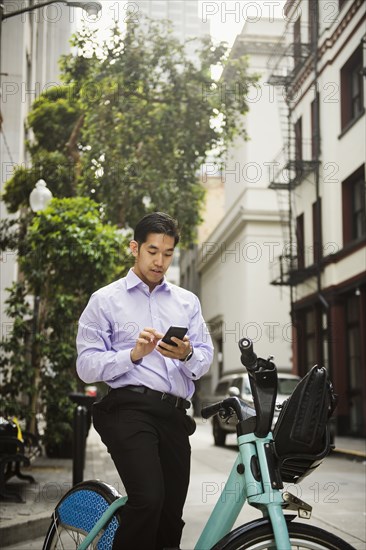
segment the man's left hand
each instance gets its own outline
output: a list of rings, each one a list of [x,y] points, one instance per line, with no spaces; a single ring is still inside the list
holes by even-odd
[[[182,361],[188,356],[192,349],[190,342],[186,335],[183,340],[172,336],[171,340],[177,344],[177,346],[170,345],[164,342],[159,342],[155,349],[164,356],[170,358],[174,359],[178,359]]]

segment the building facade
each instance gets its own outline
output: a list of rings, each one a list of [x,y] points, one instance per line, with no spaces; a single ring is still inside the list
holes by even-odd
[[[199,38],[210,34],[209,22],[205,23],[199,16],[199,5],[198,0],[138,0],[133,4],[136,4],[141,12],[150,18],[155,19],[161,19],[170,20],[172,24],[174,35],[182,42],[192,38]]]
[[[290,288],[294,331],[293,351],[297,372],[302,376],[315,363],[327,366],[339,397],[336,413],[339,435],[366,436],[366,223],[365,184],[366,128],[365,124],[366,4],[360,0],[344,0],[325,2],[288,0],[285,5],[286,29],[283,38],[287,47],[280,44],[269,60],[270,77],[269,82],[281,90],[287,110],[287,138],[281,156],[276,158],[276,168],[272,175],[270,187],[281,193],[287,192],[291,211],[289,222],[290,245],[285,254],[278,258],[278,271],[271,282]]]
[[[55,4],[32,12],[4,19],[1,26],[0,78],[1,88],[0,109],[1,113],[0,152],[1,170],[0,193],[16,167],[29,164],[25,144],[31,136],[27,128],[26,120],[33,101],[48,88],[60,83],[58,61],[60,56],[70,51],[69,39],[76,26],[76,9],[60,4]],[[0,263],[1,272],[0,281],[0,308],[2,320],[2,336],[6,336],[8,325],[4,313],[4,302],[7,296],[6,288],[11,286],[12,282],[18,278],[16,254],[3,252]],[[32,1],[4,1],[4,14],[10,13],[28,6],[32,6]],[[5,205],[0,200],[0,218],[5,219],[8,215]]]
[[[200,294],[203,311],[215,344],[215,358],[209,374],[201,382],[201,395],[211,394],[221,374],[243,368],[240,362],[238,343],[240,338],[246,336],[253,339],[258,354],[263,356],[274,355],[276,363],[281,369],[290,371],[292,367],[291,354],[291,324],[289,320],[290,301],[288,289],[277,288],[270,285],[270,266],[277,252],[284,250],[285,211],[281,217],[281,211],[286,206],[280,206],[276,192],[269,188],[270,162],[282,145],[280,118],[274,89],[267,84],[267,59],[282,34],[283,21],[262,19],[254,24],[246,23],[241,34],[236,38],[230,56],[234,59],[244,55],[249,55],[249,71],[261,74],[258,86],[252,89],[247,98],[249,109],[244,121],[249,138],[248,142],[237,138],[230,149],[222,170],[219,174],[224,188],[223,218],[216,217],[211,231],[200,243],[197,266],[200,277]],[[230,71],[225,71],[221,79],[222,93],[240,93],[239,88],[230,78]],[[212,176],[215,168],[212,163],[207,163],[207,170]]]

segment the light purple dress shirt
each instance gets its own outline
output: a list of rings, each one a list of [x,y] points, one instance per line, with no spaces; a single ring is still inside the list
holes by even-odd
[[[170,393],[183,398],[190,398],[194,392],[193,380],[198,379],[208,371],[213,357],[213,347],[210,335],[202,316],[200,302],[194,294],[164,280],[151,293],[148,287],[131,269],[127,276],[100,289],[94,293],[80,318],[77,339],[77,371],[80,378],[86,383],[104,382],[113,388],[129,385],[143,385],[155,390]],[[130,353],[134,347],[139,333],[146,327],[151,327],[164,334],[171,325],[188,327],[188,336],[195,353],[188,362],[163,357],[156,349],[136,363],[131,362]]]

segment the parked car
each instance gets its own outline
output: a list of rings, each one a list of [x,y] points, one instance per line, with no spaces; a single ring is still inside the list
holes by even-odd
[[[245,401],[248,405],[253,406],[253,399],[249,381],[249,377],[247,373],[231,373],[222,377],[219,381],[216,387],[213,402],[220,401],[232,395],[236,395]],[[220,446],[225,445],[226,437],[228,433],[235,433],[236,429],[236,415],[228,421],[222,418],[217,414],[212,419],[212,425],[214,441],[215,445]],[[300,376],[284,373],[278,373],[278,388],[276,404],[281,404],[291,395],[300,379]],[[273,427],[279,415],[279,409],[275,408],[275,413]]]

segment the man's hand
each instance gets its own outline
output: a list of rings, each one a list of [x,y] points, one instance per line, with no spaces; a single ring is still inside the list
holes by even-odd
[[[156,349],[164,356],[170,358],[176,359],[183,360],[188,356],[192,348],[189,340],[186,335],[183,340],[172,336],[171,340],[177,344],[177,346],[173,346],[166,343],[162,342],[158,345]]]
[[[156,347],[158,342],[164,335],[153,328],[148,327],[143,329],[139,335],[137,339],[135,347],[131,351],[130,357],[133,362],[137,362],[139,360],[143,357],[151,353]]]

